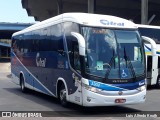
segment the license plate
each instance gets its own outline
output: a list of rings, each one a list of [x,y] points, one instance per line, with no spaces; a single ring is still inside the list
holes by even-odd
[[[125,103],[126,101],[126,99],[115,99],[115,103]]]

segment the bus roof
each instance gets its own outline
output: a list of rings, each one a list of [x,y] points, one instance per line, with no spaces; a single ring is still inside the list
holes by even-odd
[[[108,15],[93,14],[87,13],[65,13],[60,15],[59,15],[43,21],[33,25],[21,31],[14,34],[13,35],[13,36],[16,35],[27,32],[38,29],[42,28],[56,24],[61,23],[67,21],[73,22],[86,26],[103,27],[108,28],[112,28],[129,29],[137,29],[137,25],[133,23],[133,22],[119,17]]]
[[[140,28],[149,28],[156,29],[160,29],[160,26],[149,25],[137,24],[137,27]]]

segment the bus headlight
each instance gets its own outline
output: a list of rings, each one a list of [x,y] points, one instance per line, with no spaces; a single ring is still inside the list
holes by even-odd
[[[144,91],[146,88],[145,84],[144,86],[142,86],[136,89],[139,91]]]
[[[100,90],[100,89],[93,87],[90,86],[85,84],[84,87],[86,90],[90,90],[89,91],[98,93]]]

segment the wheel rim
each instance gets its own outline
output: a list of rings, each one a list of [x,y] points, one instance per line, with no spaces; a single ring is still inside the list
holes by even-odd
[[[21,88],[23,91],[24,89],[24,83],[22,79]]]
[[[23,91],[25,87],[24,84],[24,80],[22,76],[21,81],[22,79],[21,84],[21,90]]]
[[[60,99],[62,102],[66,101],[66,90],[64,89],[63,88],[60,92]]]

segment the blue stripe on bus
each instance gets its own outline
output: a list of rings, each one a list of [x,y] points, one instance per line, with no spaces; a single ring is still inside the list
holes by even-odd
[[[34,88],[38,89],[45,93],[49,95],[51,95],[40,83],[36,80],[34,80]]]
[[[98,82],[91,80],[89,80],[89,86],[95,87],[103,90],[110,91],[121,91],[132,90],[136,89],[141,86],[145,85],[145,80],[143,80],[133,83],[119,84],[106,84]]]

